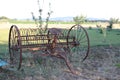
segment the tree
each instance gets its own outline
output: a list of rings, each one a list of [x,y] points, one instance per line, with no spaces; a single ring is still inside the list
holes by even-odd
[[[86,16],[80,15],[82,16],[79,16],[73,17],[74,22],[77,24],[84,23],[86,20]]]
[[[5,19],[10,19],[4,16],[2,16],[1,15],[0,20]]]
[[[109,26],[107,26],[107,29],[110,30],[112,29],[114,23],[118,23],[119,22],[119,18],[110,18],[109,22]]]
[[[118,23],[119,22],[119,18],[110,18],[110,23]]]

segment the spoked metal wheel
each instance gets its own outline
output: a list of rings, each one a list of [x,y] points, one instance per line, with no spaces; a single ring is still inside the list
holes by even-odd
[[[10,65],[11,63],[12,67],[19,70],[21,68],[22,58],[22,53],[21,42],[20,33],[17,27],[18,26],[12,25],[9,32],[9,44],[8,42],[9,46],[10,60]]]
[[[90,47],[89,38],[87,32],[82,26],[78,25],[75,25],[71,27],[68,32],[67,39],[67,45],[71,53],[70,55],[72,56],[70,58],[71,62],[75,63],[73,62],[78,62],[79,65],[79,62],[83,61],[87,58],[89,51]]]

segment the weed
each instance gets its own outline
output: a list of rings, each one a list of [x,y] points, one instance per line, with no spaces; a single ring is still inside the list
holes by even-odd
[[[115,66],[119,68],[120,68],[120,63],[117,63]]]

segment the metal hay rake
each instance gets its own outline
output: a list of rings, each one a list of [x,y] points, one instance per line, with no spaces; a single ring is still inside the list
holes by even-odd
[[[41,56],[53,56],[64,60],[67,66],[70,71],[70,72],[75,73],[75,69],[74,71],[73,67],[77,68],[77,64],[76,66],[71,65],[74,64],[75,62],[78,63],[78,65],[82,58],[82,62],[83,61],[87,58],[89,51],[90,44],[89,43],[89,38],[87,32],[82,26],[78,25],[73,25],[70,29],[66,29],[50,28],[46,30],[46,32],[39,33],[40,29],[39,28],[23,29],[17,29],[19,28],[15,25],[12,25],[9,32],[9,44],[10,62],[11,64],[18,69],[22,68],[21,67],[22,61],[22,53],[26,50],[34,50],[38,51]],[[67,55],[71,55],[70,59],[69,57],[68,59]],[[73,57],[74,55],[74,59]]]

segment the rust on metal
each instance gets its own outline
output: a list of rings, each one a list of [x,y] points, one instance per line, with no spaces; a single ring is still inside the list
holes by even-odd
[[[64,60],[67,66],[71,73],[75,74],[77,72],[73,69],[74,67],[71,62],[67,56],[68,55],[70,55],[69,52],[73,53],[71,54],[78,53],[83,53],[84,51],[83,62],[88,56],[90,44],[89,43],[89,38],[87,32],[83,27],[79,25],[75,25],[71,27],[72,28],[66,30],[66,32],[63,31],[63,29],[53,28],[48,29],[46,33],[43,32],[42,34],[40,33],[39,32],[39,28],[31,29],[33,28],[25,29],[18,29],[18,28],[16,25],[12,25],[9,32],[9,40],[8,45],[9,43],[9,49],[11,64],[18,68],[19,69],[21,68],[22,60],[22,52],[25,50],[34,51],[40,50],[45,51],[45,54],[42,54],[42,56],[47,56],[49,55],[60,58]],[[83,51],[80,52],[80,48],[84,49],[83,50]],[[81,45],[85,45],[85,49],[84,46]],[[75,54],[78,55],[80,54]]]

